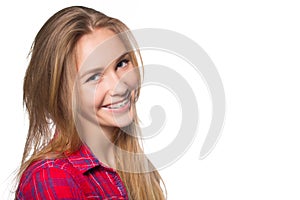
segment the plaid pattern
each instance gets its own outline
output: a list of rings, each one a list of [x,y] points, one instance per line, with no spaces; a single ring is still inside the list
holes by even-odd
[[[38,200],[48,200],[53,199],[66,200],[85,199],[128,200],[126,189],[117,173],[114,169],[105,166],[98,160],[94,156],[86,145],[82,145],[78,151],[64,158],[42,160],[32,163],[23,174],[20,181],[16,194],[16,199],[21,200],[35,199]]]

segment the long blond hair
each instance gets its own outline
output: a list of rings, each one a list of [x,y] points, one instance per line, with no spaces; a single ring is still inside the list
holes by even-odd
[[[74,152],[78,150],[82,143],[77,132],[72,111],[72,91],[76,75],[76,56],[75,54],[77,41],[84,35],[90,33],[97,28],[108,28],[117,34],[125,31],[130,32],[127,26],[119,20],[108,16],[93,9],[79,6],[74,6],[63,9],[52,16],[43,26],[38,33],[31,48],[31,59],[25,76],[23,90],[23,100],[28,112],[29,120],[29,128],[20,169],[18,175],[19,178],[29,165],[35,161],[47,158],[57,158],[63,155],[64,152]],[[144,154],[137,137],[139,133],[138,119],[136,114],[135,105],[133,105],[134,117],[133,123],[127,129],[133,134],[126,134],[123,130],[119,129],[114,141],[117,146],[129,152],[140,154],[148,162],[132,162],[135,158],[125,157],[116,153],[115,154],[117,169],[121,169],[126,165],[131,165],[133,169],[137,169],[141,173],[134,173],[118,170],[118,172],[126,187],[130,199],[137,200],[151,199],[156,200],[165,199],[164,193],[162,189],[163,181],[158,172]],[[131,53],[135,66],[138,63],[136,54]],[[139,89],[136,93],[136,100],[139,94]],[[53,131],[59,132],[53,137]],[[155,170],[149,171],[150,167]],[[139,57],[141,53],[137,50]]]

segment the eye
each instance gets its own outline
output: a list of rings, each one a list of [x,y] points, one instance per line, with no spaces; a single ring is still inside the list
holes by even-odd
[[[86,82],[93,81],[99,81],[102,75],[100,73],[96,73],[98,74],[95,74],[90,77],[86,80]]]
[[[126,65],[130,62],[129,59],[125,59],[121,60],[117,65],[117,68],[122,68],[126,66],[128,66]]]

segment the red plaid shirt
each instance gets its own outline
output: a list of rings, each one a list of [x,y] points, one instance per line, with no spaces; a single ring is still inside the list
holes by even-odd
[[[114,169],[104,166],[91,152],[87,146],[82,145],[80,150],[64,158],[43,160],[35,162],[29,166],[27,170],[22,175],[16,195],[16,199],[23,200],[34,199],[39,200],[62,199],[66,200],[83,199],[91,199],[128,200],[126,189],[117,173]]]

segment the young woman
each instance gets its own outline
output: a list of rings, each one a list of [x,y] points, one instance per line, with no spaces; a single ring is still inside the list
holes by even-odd
[[[138,120],[135,108],[135,103],[139,95],[140,77],[138,59],[140,55],[132,35],[126,25],[117,19],[109,17],[90,8],[74,6],[62,10],[53,15],[44,25],[38,33],[34,41],[31,52],[31,59],[24,80],[24,94],[23,99],[29,115],[30,124],[19,174],[20,179],[15,199],[122,199],[145,200],[165,199],[164,193],[162,189],[163,182],[158,172],[144,154],[140,145]]]

